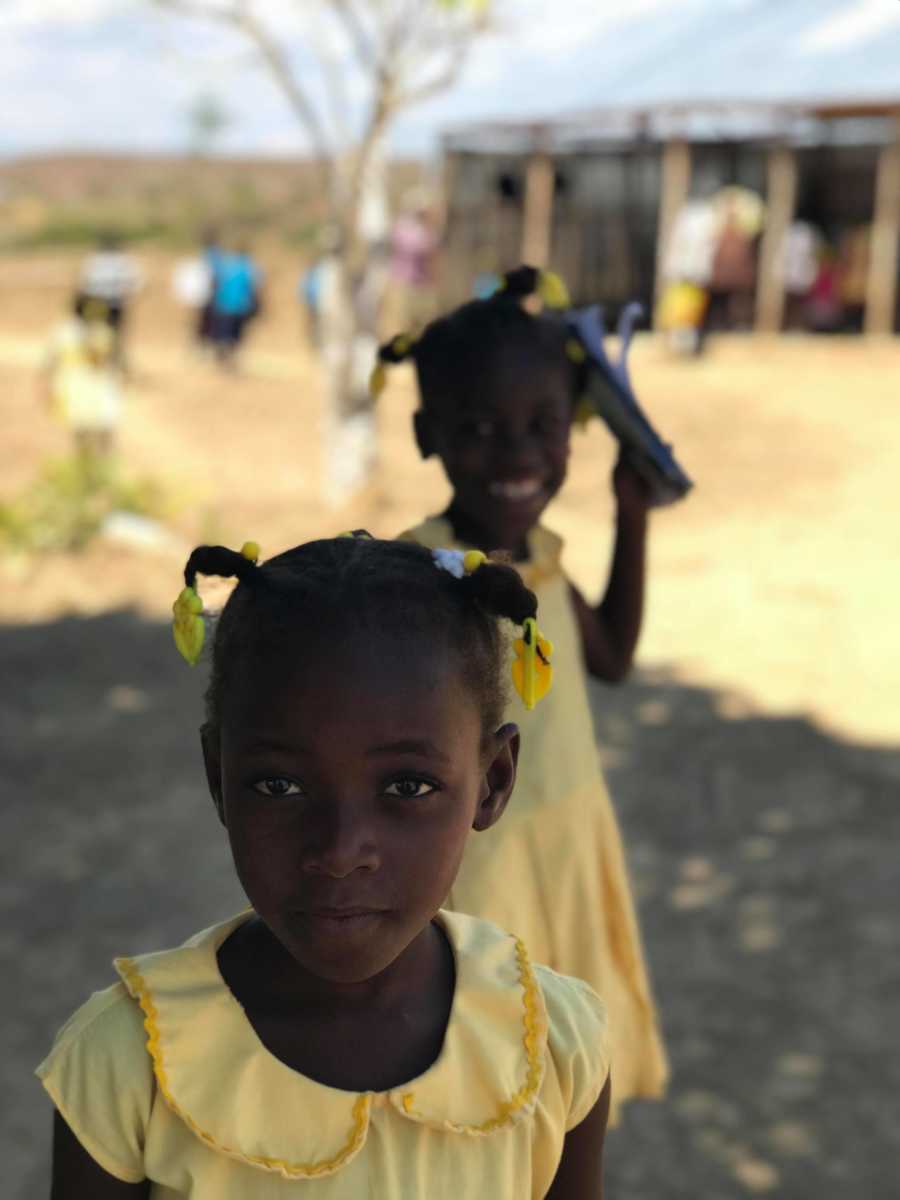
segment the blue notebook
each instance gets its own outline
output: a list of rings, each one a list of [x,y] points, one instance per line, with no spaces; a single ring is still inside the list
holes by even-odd
[[[622,311],[617,331],[621,342],[617,362],[611,362],[604,345],[606,330],[600,306],[569,310],[565,320],[577,335],[587,354],[591,369],[588,373],[587,398],[619,442],[627,459],[649,486],[652,504],[657,507],[671,504],[683,498],[694,484],[674,457],[672,446],[661,439],[638,402],[631,385],[627,367],[627,356],[635,323],[643,314],[642,306],[634,301]]]

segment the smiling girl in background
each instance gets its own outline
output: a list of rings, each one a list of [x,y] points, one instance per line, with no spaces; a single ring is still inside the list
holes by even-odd
[[[541,290],[553,303],[566,303],[560,281],[526,266],[508,274],[494,297],[471,302],[428,325],[419,339],[401,334],[383,347],[373,383],[383,387],[385,365],[412,359],[421,396],[414,431],[422,457],[438,456],[453,490],[449,507],[402,536],[423,545],[506,552],[539,601],[543,621],[552,633],[559,680],[536,715],[515,701],[508,715],[524,730],[516,801],[506,821],[487,837],[471,840],[449,900],[450,908],[488,918],[524,937],[539,961],[587,981],[608,1006],[615,1077],[614,1110],[624,1099],[662,1095],[668,1071],[646,971],[617,820],[600,770],[584,670],[607,683],[621,682],[631,666],[642,623],[649,496],[640,476],[621,456],[612,475],[616,506],[614,550],[607,585],[599,605],[590,605],[562,571],[560,539],[539,523],[543,512],[565,482],[573,424],[589,367],[585,350],[559,312],[529,313],[522,302]]]

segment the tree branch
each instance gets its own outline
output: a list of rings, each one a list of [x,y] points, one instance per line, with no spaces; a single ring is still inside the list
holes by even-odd
[[[330,6],[343,23],[360,64],[364,70],[369,71],[377,68],[379,56],[377,48],[351,0],[329,0]]]
[[[448,60],[442,69],[423,82],[400,91],[396,98],[396,109],[406,108],[419,103],[451,87],[458,77],[469,51],[471,43],[471,35],[460,38],[452,48],[448,50]]]

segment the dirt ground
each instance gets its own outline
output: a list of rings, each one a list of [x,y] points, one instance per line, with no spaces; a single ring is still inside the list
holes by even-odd
[[[898,1054],[889,1036],[900,997],[900,936],[895,918],[900,736],[893,686],[900,673],[897,497],[899,344],[840,340],[719,341],[703,363],[677,363],[648,337],[634,349],[637,387],[699,485],[687,503],[654,516],[648,608],[637,676],[619,689],[593,689],[599,743],[624,829],[675,1076],[665,1104],[632,1106],[609,1142],[608,1194],[625,1197],[888,1197],[896,1187]],[[165,623],[186,550],[198,539],[260,540],[266,554],[315,534],[360,525],[388,535],[441,505],[447,493],[436,464],[417,462],[407,431],[413,400],[410,377],[398,370],[380,412],[383,453],[379,484],[349,512],[327,512],[319,498],[319,381],[293,297],[297,266],[271,256],[268,315],[251,341],[241,374],[231,379],[190,358],[180,315],[168,298],[169,261],[154,257],[132,329],[133,380],[121,449],[129,470],[161,479],[173,500],[168,540],[150,550],[98,540],[84,555],[0,562],[0,722],[7,835],[1,847],[4,961],[5,1095],[15,1097],[1,1138],[14,1200],[45,1194],[48,1107],[29,1075],[59,1024],[84,994],[110,981],[109,958],[174,943],[241,903],[204,791],[194,739],[202,680],[176,659]],[[10,496],[67,443],[36,402],[35,367],[75,263],[64,257],[0,263],[0,377],[4,431],[0,447],[0,488]],[[609,550],[611,445],[600,428],[576,438],[570,482],[548,518],[567,537],[570,570],[589,592],[600,588]],[[190,870],[172,872],[190,846]]]

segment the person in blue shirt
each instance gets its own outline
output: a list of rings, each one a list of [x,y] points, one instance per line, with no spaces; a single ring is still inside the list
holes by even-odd
[[[206,300],[199,309],[197,317],[196,336],[200,349],[207,349],[214,341],[214,300],[220,264],[224,254],[217,229],[209,227],[204,233],[201,260],[208,277],[208,292]]]
[[[215,272],[212,308],[212,333],[218,356],[223,365],[232,365],[247,324],[260,311],[261,272],[253,260],[246,245],[241,245],[232,253],[219,253]]]

